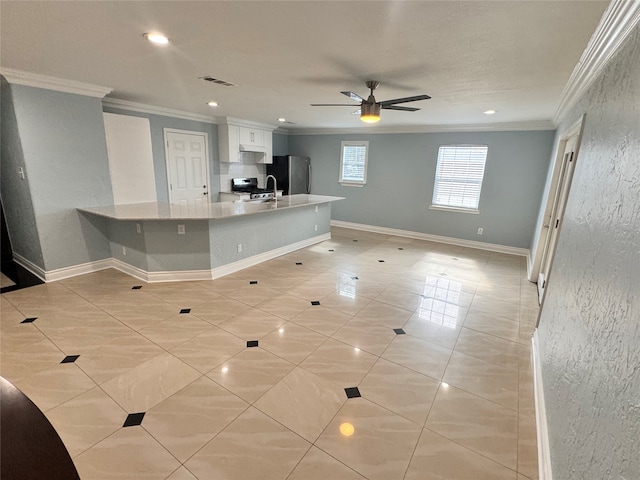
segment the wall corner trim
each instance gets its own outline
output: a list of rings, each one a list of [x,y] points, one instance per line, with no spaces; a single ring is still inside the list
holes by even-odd
[[[16,84],[45,89],[99,98],[103,98],[108,94],[112,92],[112,88],[84,83],[55,77],[42,75],[24,71],[6,68],[1,68],[0,73],[11,84]]]
[[[547,423],[546,409],[545,405],[540,354],[538,344],[538,331],[536,330],[532,338],[532,358],[534,386],[534,392],[536,419],[537,442],[538,450],[539,480],[552,480],[552,472],[550,450]]]
[[[112,98],[103,98],[103,107],[107,107],[129,111],[132,111],[176,118],[212,124],[217,124],[218,122],[215,117],[192,113],[184,111],[128,101]]]
[[[14,252],[12,252],[13,260],[18,264],[37,277],[42,281],[46,281],[46,274],[44,270],[32,262],[21,255]]]
[[[448,244],[453,245],[490,251],[494,252],[529,257],[529,250],[522,248],[468,240],[423,233],[377,226],[354,223],[336,220],[331,220],[331,226],[340,227],[370,232],[416,239]]]
[[[591,85],[599,75],[635,26],[640,22],[640,1],[613,0],[602,17],[599,24],[591,38],[562,93],[559,104],[553,119],[554,125],[559,125],[562,119]]]

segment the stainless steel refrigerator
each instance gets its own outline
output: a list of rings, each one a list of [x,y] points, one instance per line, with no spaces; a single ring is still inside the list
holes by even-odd
[[[311,171],[311,167],[310,158],[297,156],[273,156],[273,164],[267,164],[267,174],[276,176],[278,189],[283,191],[283,195],[304,194],[310,193]]]

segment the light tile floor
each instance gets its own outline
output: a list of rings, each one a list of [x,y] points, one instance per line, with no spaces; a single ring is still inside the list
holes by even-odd
[[[34,400],[58,430],[83,480],[118,479],[250,479],[515,480],[538,479],[530,342],[538,310],[535,286],[527,281],[525,258],[411,239],[333,228],[333,239],[213,281],[148,285],[113,269],[1,295],[1,373]],[[122,427],[129,414],[144,414],[139,425]],[[75,362],[61,360],[79,354]]]

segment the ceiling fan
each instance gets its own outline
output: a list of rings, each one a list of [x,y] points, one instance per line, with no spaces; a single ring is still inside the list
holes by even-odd
[[[354,92],[346,91],[339,92],[355,101],[360,102],[360,109],[352,113],[360,114],[360,118],[363,122],[370,123],[377,123],[380,119],[380,110],[384,109],[405,111],[412,112],[419,110],[420,108],[397,106],[397,104],[429,99],[432,98],[427,94],[376,102],[373,92],[379,85],[379,81],[367,81],[366,85],[370,90],[370,96],[365,100]],[[311,104],[311,106],[359,106],[356,104]]]

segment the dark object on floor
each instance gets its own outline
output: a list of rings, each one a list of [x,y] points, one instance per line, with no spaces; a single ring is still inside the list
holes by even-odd
[[[42,412],[20,391],[4,378],[0,377],[1,396],[0,423],[2,427],[0,431],[0,477],[4,480],[79,480],[80,478],[68,452],[57,433]]]

